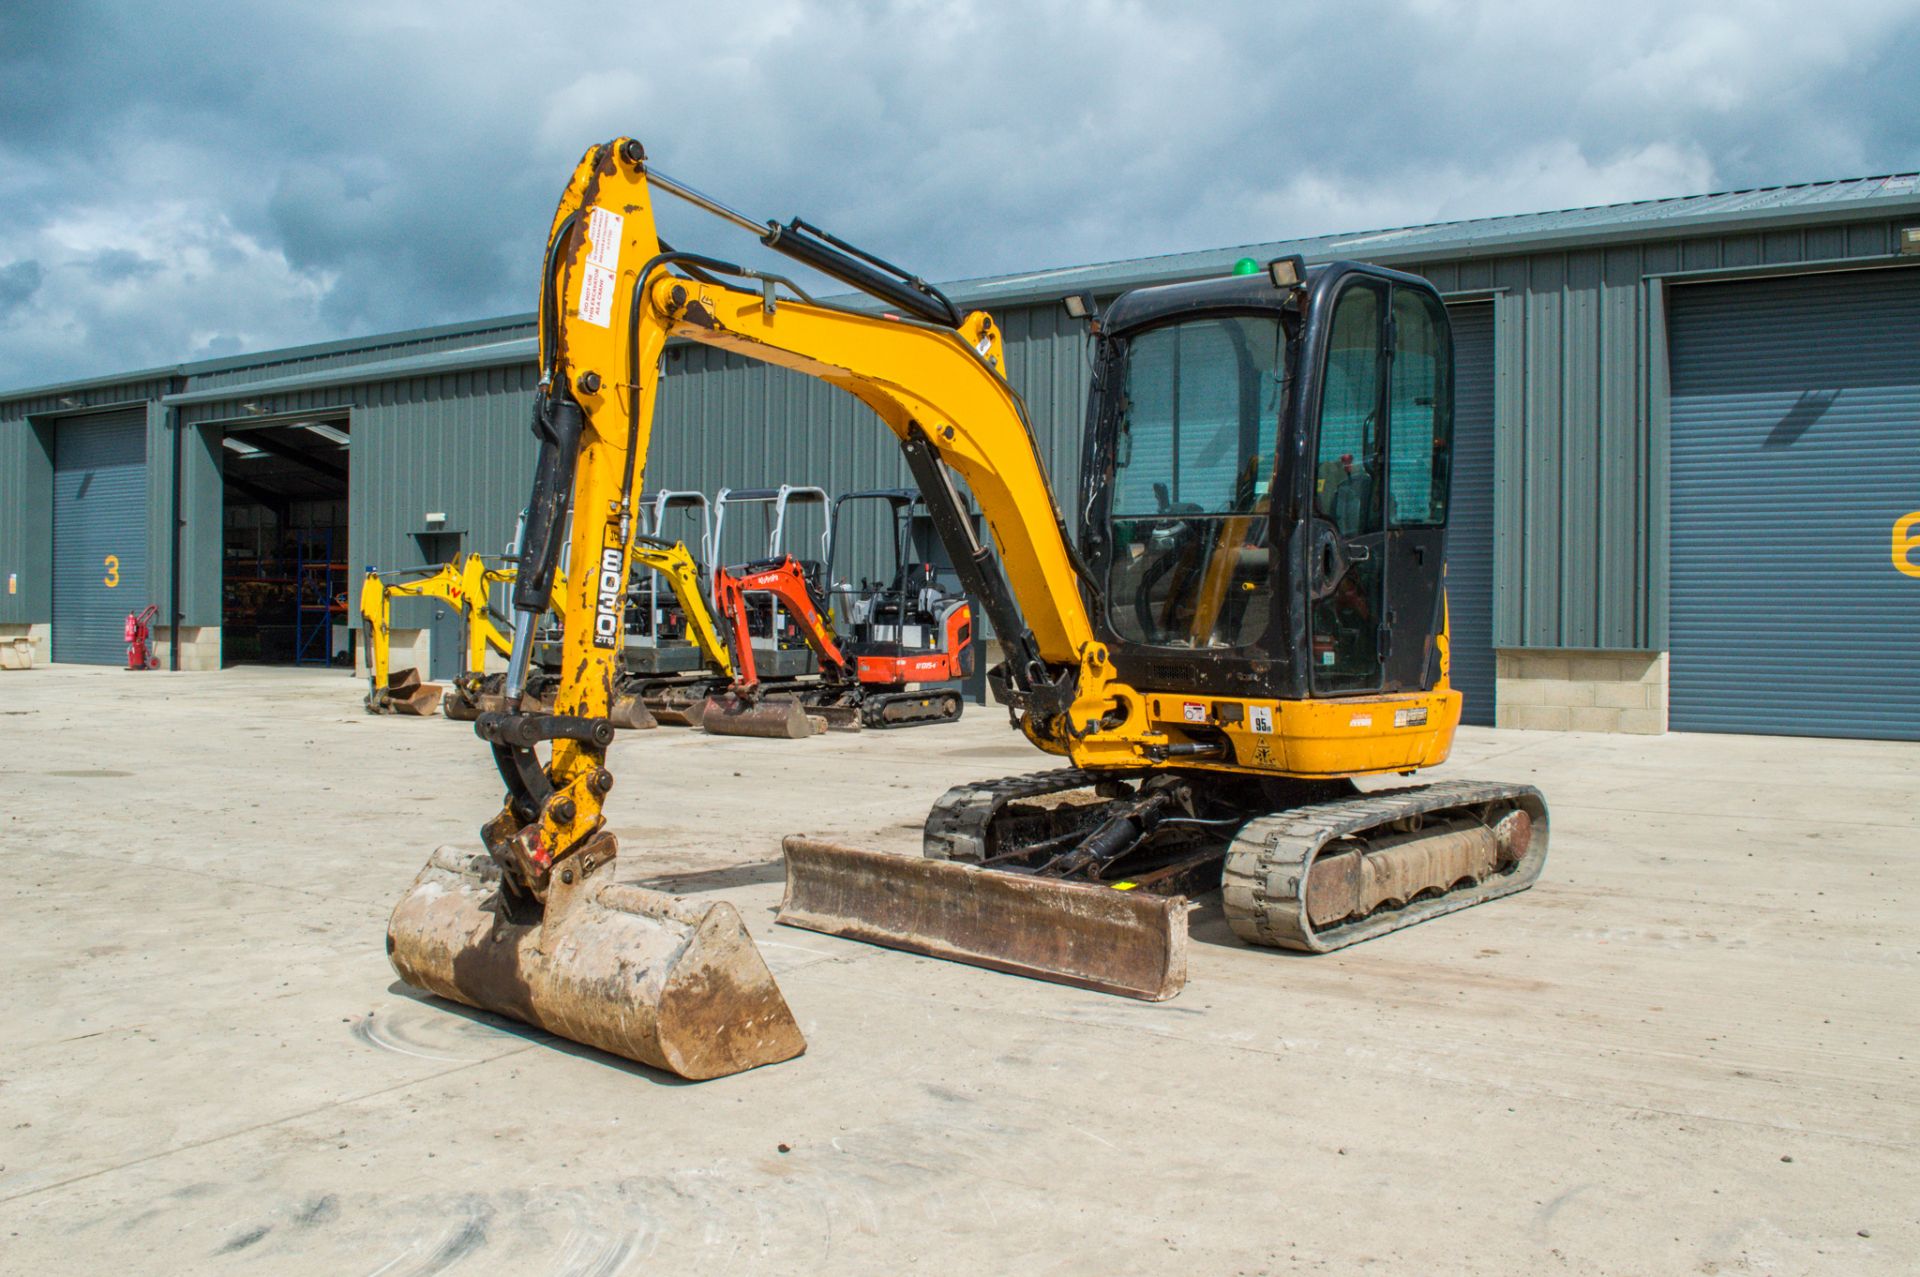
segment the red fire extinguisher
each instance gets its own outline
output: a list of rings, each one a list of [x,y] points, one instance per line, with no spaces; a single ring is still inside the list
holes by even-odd
[[[143,670],[158,669],[159,663],[151,651],[151,626],[158,614],[157,604],[150,604],[138,613],[131,613],[127,616],[124,629],[124,637],[127,644],[127,670]]]

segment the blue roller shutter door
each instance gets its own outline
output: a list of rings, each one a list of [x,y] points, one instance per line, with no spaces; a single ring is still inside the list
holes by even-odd
[[[1494,452],[1494,306],[1484,303],[1450,306],[1455,366],[1455,436],[1447,547],[1447,588],[1451,636],[1451,683],[1464,694],[1463,722],[1474,725],[1494,725],[1496,664],[1493,640]]]
[[[146,409],[136,408],[63,420],[56,426],[54,468],[53,593],[52,659],[58,662],[116,665],[125,663],[124,621],[148,604]]]
[[[1670,725],[1676,730],[1920,740],[1920,578],[1901,573],[1891,553],[1897,522],[1920,509],[1920,269],[1841,273],[1674,288],[1670,307],[1672,476]]]

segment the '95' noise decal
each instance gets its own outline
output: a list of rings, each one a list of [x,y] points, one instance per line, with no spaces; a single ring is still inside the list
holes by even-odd
[[[619,645],[620,631],[620,615],[625,573],[624,550],[618,546],[604,548],[599,565],[593,641],[595,647],[612,649]]]

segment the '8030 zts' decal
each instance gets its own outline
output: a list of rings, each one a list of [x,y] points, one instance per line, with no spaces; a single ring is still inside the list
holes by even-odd
[[[599,648],[616,648],[620,643],[620,615],[625,574],[624,551],[619,547],[603,548],[598,570],[597,597],[594,625],[593,644]]]

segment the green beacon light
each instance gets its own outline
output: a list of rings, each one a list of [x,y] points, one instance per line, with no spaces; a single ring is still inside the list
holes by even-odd
[[[1243,276],[1256,274],[1260,272],[1262,268],[1259,262],[1254,257],[1243,257],[1235,263],[1232,272],[1233,276]]]

